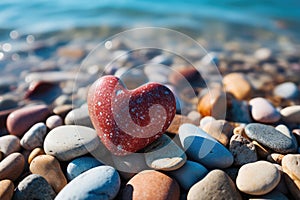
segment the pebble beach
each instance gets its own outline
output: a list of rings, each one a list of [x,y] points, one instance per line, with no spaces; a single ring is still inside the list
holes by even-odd
[[[54,200],[77,199],[85,200],[96,199],[170,200],[231,199],[272,199],[277,200],[300,199],[300,43],[297,34],[281,24],[276,32],[271,29],[229,22],[222,30],[215,22],[206,21],[204,25],[215,24],[206,30],[177,26],[135,29],[121,27],[91,26],[56,31],[27,33],[14,29],[0,30],[0,131],[0,200],[44,199]]]

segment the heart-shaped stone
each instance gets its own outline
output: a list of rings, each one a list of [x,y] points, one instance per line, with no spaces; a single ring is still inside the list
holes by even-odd
[[[149,83],[133,90],[127,90],[126,88],[120,79],[114,76],[104,76],[100,78],[90,87],[88,95],[88,108],[92,123],[104,145],[115,155],[126,155],[139,150],[151,143],[162,135],[171,123],[175,115],[176,109],[176,102],[173,93],[166,87],[158,83]]]

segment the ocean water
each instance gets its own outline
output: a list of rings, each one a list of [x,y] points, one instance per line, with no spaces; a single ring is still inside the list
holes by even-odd
[[[178,27],[184,29],[204,31],[214,24],[241,24],[249,27],[266,29],[272,31],[290,35],[297,38],[300,27],[300,11],[300,0],[254,0],[250,1],[242,0],[190,0],[184,1],[166,0],[162,1],[148,0],[90,0],[84,1],[62,0],[53,0],[49,1],[41,0],[32,0],[28,1],[18,0],[0,0],[0,39],[5,39],[13,29],[22,34],[43,33],[68,30],[77,28],[100,27],[120,27],[124,28],[150,26],[171,27]]]

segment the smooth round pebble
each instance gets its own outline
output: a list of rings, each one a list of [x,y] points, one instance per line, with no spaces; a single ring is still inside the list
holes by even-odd
[[[66,125],[77,125],[84,126],[88,127],[93,128],[93,126],[89,115],[87,106],[82,106],[82,107],[71,110],[66,116],[64,121]]]
[[[63,120],[67,114],[72,110],[73,106],[69,104],[66,104],[57,106],[53,109],[53,113],[60,116]]]
[[[231,179],[224,171],[220,170],[213,170],[207,174],[204,178],[197,183],[193,185],[189,191],[187,196],[187,200],[200,200],[217,199],[236,200],[240,200],[242,199],[238,191],[235,186],[234,182]]]
[[[238,100],[242,100],[247,99],[251,96],[252,92],[252,87],[249,81],[245,75],[241,73],[231,73],[224,76],[222,81],[223,81],[224,86],[226,89],[226,91],[234,95]]]
[[[117,171],[113,168],[109,166],[100,166],[91,169],[81,174],[74,179],[56,196],[55,200],[67,200],[65,199],[79,200],[83,199],[88,200],[100,199],[107,200],[111,200],[115,198],[120,188],[120,184],[121,184],[119,175]]]
[[[23,155],[17,152],[16,152],[9,155],[0,162],[0,180],[7,179],[14,181],[20,176],[23,171],[25,164],[25,160]]]
[[[273,150],[278,153],[285,153],[296,152],[298,148],[295,148],[295,145],[293,139],[288,137],[284,134],[277,130],[272,126],[256,123],[249,123],[245,128],[245,132],[247,136],[251,139],[256,141],[261,144]]]
[[[67,181],[64,175],[60,166],[60,164],[56,158],[55,160],[55,157],[48,155],[40,155],[36,157],[35,157],[30,164],[29,168],[31,173],[36,174],[43,176],[46,180],[52,187],[57,194],[67,183]]]
[[[45,153],[43,149],[43,148],[38,147],[38,148],[33,149],[30,153],[28,157],[28,164],[30,164],[32,160],[36,157],[40,155],[45,155]]]
[[[0,137],[0,150],[3,154],[4,158],[5,157],[12,153],[17,152],[19,151],[21,147],[20,145],[20,141],[18,137],[13,135],[7,135]]]
[[[1,180],[0,183],[0,199],[3,200],[11,200],[13,196],[14,190],[14,185],[12,181],[7,179],[3,180]]]
[[[62,125],[63,125],[63,123],[62,118],[58,115],[53,115],[49,117],[48,117],[46,121],[46,125],[50,130]]]
[[[179,186],[175,180],[168,176],[160,172],[152,170],[146,170],[139,173],[129,180],[122,192],[122,200],[141,200],[139,199],[147,200],[163,200],[170,199],[179,200],[180,192]]]
[[[41,122],[34,125],[25,133],[20,142],[22,147],[28,150],[31,150],[38,147],[42,147],[43,145],[44,139],[47,133],[47,129],[46,125],[42,122]]]
[[[292,105],[294,106],[289,106],[284,108],[280,111],[281,117],[282,115],[282,120],[289,123],[300,123],[300,105]]]
[[[259,122],[264,123],[272,123],[277,122],[280,118],[280,114],[276,109],[269,101],[264,98],[260,97],[256,97],[258,98],[254,98],[249,101],[250,108],[253,119]]]
[[[153,169],[158,170],[168,171],[175,170],[183,166],[187,159],[186,155],[182,149],[169,137],[166,135],[162,135],[162,136],[152,143],[146,147],[145,148],[145,159],[148,166]]]
[[[35,199],[50,200],[54,199],[56,195],[52,188],[46,180],[41,176],[37,174],[32,174],[30,175],[29,175],[20,182],[16,188],[14,193],[13,200],[30,200]]]
[[[67,173],[66,173],[68,180],[72,180],[81,174],[88,170],[98,166],[103,165],[101,162],[96,159],[92,157],[83,156],[85,157],[80,157],[73,160],[68,164],[67,169]]]
[[[275,87],[273,92],[275,96],[277,96],[286,99],[292,99],[296,98],[299,94],[298,88],[296,84],[292,82],[285,82],[280,84]]]
[[[190,161],[188,160],[182,167],[176,170],[168,172],[168,174],[172,177],[176,179],[179,184],[184,190],[188,191],[192,186],[203,178],[204,178],[208,171],[204,166],[196,162]]]
[[[211,123],[212,121],[216,121],[216,119],[214,117],[210,116],[206,116],[202,118],[201,117],[200,124],[200,128],[203,128],[207,123]]]
[[[233,155],[221,144],[217,141],[211,136],[198,127],[194,125],[190,124],[182,124],[179,129],[179,136],[181,144],[186,151],[187,156],[209,168],[227,168],[233,164]]]
[[[86,154],[96,149],[101,143],[99,137],[94,129],[82,126],[72,125],[67,125],[63,126],[60,126],[53,129],[49,132],[44,141],[44,149],[46,154],[55,156],[58,159],[62,161],[67,161]]]
[[[279,170],[272,164],[266,161],[257,161],[257,162],[245,164],[240,169],[236,180],[236,184],[239,190],[247,194],[256,195],[263,195],[268,193],[274,189],[278,184],[280,182],[281,176]]]

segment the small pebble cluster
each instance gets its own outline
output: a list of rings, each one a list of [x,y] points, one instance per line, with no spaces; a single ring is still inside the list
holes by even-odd
[[[204,83],[203,74],[167,53],[151,49],[128,55],[113,66],[106,68],[102,80],[108,77],[107,81],[121,79],[129,89],[136,88],[148,81],[161,83],[141,87],[132,91],[122,88],[124,94],[130,93],[135,103],[129,108],[136,108],[138,112],[135,122],[140,125],[146,125],[150,122],[148,110],[152,104],[159,104],[168,111],[163,126],[152,133],[149,128],[145,134],[151,133],[154,138],[146,142],[137,139],[133,136],[126,138],[126,145],[116,132],[116,124],[105,123],[106,118],[113,121],[114,114],[108,107],[101,107],[107,98],[100,95],[94,100],[96,91],[110,92],[108,83],[95,90],[91,89],[88,96],[89,87],[95,80],[98,69],[94,65],[80,72],[76,82],[79,86],[78,90],[72,92],[70,84],[76,78],[75,73],[68,71],[31,71],[23,76],[29,85],[12,87],[9,80],[0,82],[1,97],[0,102],[0,200],[37,199],[49,200],[82,199],[157,199],[186,199],[190,200],[209,199],[300,199],[300,97],[299,86],[300,58],[290,56],[283,60],[274,56],[271,50],[263,48],[256,51],[253,55],[241,54],[229,54],[235,50],[231,49],[224,54],[214,54],[200,59],[190,51],[184,52],[186,56],[201,63],[210,58],[214,60],[223,76],[222,82],[216,82],[215,76],[207,71],[211,81]],[[60,56],[66,59],[84,57],[84,52],[67,47],[58,51]],[[131,48],[121,43],[110,50],[113,55]],[[144,68],[131,68],[148,59],[147,64]],[[101,129],[110,129],[113,140],[107,134]],[[17,91],[23,91],[21,100],[17,98]],[[171,70],[152,63],[168,65]],[[111,100],[118,98],[110,93]],[[106,117],[99,117],[102,110]],[[150,96],[151,91],[158,95]],[[15,92],[14,96],[10,96],[11,91]],[[211,86],[209,92],[206,85]],[[133,110],[131,116],[136,114]]]

